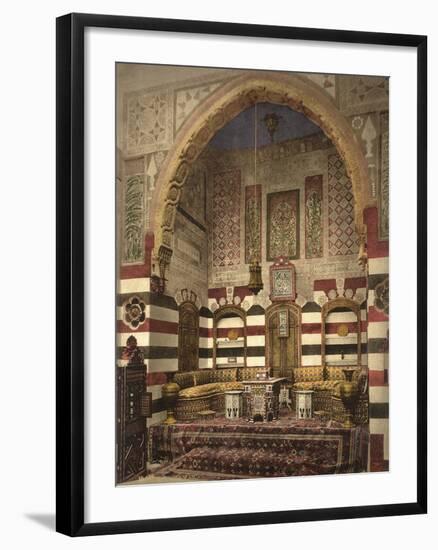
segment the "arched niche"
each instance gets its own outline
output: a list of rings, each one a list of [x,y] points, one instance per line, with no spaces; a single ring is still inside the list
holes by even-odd
[[[225,305],[214,312],[213,321],[213,368],[240,367],[245,367],[247,354],[247,332],[246,313],[242,308],[231,305]],[[233,359],[230,362],[229,358]]]
[[[183,187],[191,171],[192,166],[216,132],[241,112],[257,103],[265,102],[288,106],[296,111],[301,112],[321,128],[334,145],[344,162],[348,176],[351,180],[355,207],[355,222],[360,241],[359,259],[363,264],[366,260],[365,243],[366,234],[363,222],[363,211],[366,205],[366,191],[368,183],[368,174],[367,165],[363,154],[355,139],[348,121],[318,86],[306,78],[295,74],[259,71],[255,72],[251,71],[229,81],[215,90],[208,99],[196,107],[184,123],[160,171],[156,184],[157,191],[152,202],[152,217],[154,221],[155,245],[158,256],[161,275],[163,278],[172,256],[174,222]]]
[[[190,372],[199,368],[199,311],[194,302],[187,300],[179,304],[178,342],[178,372]]]
[[[285,377],[292,381],[293,379],[293,370],[301,365],[301,308],[296,304],[292,302],[280,302],[271,305],[266,309],[265,316],[265,356],[266,366],[270,368],[271,375]]]
[[[323,366],[361,366],[361,327],[360,306],[356,301],[341,297],[329,301],[323,305],[321,313],[322,317],[321,322],[321,361]],[[336,313],[345,313],[346,310],[352,312],[354,316],[354,321],[356,332],[356,360],[336,361],[328,361],[326,352],[328,343],[328,325],[329,315]],[[341,325],[347,325],[347,330],[350,323],[347,319],[346,321],[340,321],[335,325],[339,325],[338,330]],[[340,339],[343,337],[338,335]]]

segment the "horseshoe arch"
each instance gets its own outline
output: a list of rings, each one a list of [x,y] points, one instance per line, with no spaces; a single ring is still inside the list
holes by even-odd
[[[215,134],[239,113],[257,103],[266,102],[287,106],[302,113],[319,126],[333,143],[344,162],[347,173],[351,181],[354,198],[355,223],[360,240],[359,263],[364,264],[366,260],[365,244],[366,232],[363,220],[363,211],[366,205],[366,193],[368,181],[368,175],[366,162],[348,122],[329,97],[311,81],[302,76],[287,73],[257,72],[249,71],[243,75],[232,79],[214,91],[212,95],[195,109],[184,123],[163,165],[156,183],[157,192],[153,200],[151,216],[155,238],[155,249],[157,253],[161,276],[164,277],[172,255],[172,240],[176,211],[183,187],[194,163]]]

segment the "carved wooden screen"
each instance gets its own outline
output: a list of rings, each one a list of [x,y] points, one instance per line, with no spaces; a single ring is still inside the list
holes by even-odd
[[[117,368],[117,482],[120,483],[134,479],[147,474],[147,451],[146,438],[147,434],[146,421],[147,412],[143,409],[143,400],[146,395],[146,367],[142,364]]]
[[[178,363],[178,370],[184,372],[197,370],[199,366],[199,312],[197,307],[191,302],[182,302],[179,307],[179,337],[178,346],[179,350]]]
[[[292,306],[289,304],[276,304],[267,309],[266,314],[266,364],[271,370],[272,375],[286,377],[292,381],[293,379],[293,369],[300,365],[300,353],[301,349],[300,336],[300,323],[299,310],[298,306]]]

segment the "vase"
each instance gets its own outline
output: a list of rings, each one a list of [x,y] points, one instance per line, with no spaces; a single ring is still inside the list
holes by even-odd
[[[167,424],[173,424],[177,422],[174,415],[174,411],[180,388],[178,384],[174,382],[170,382],[162,386],[162,394],[163,402],[167,412],[167,417],[164,423]]]
[[[357,382],[353,380],[353,375],[357,368],[345,368],[343,371],[345,379],[340,387],[340,395],[341,399],[346,411],[345,419],[344,423],[344,427],[348,428],[352,428],[354,425],[353,421],[355,409],[357,404],[358,394],[358,389]]]

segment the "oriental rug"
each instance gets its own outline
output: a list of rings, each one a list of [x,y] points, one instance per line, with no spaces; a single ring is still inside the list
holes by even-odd
[[[151,456],[153,460],[163,462],[164,466],[156,471],[154,475],[167,477],[172,476],[189,479],[234,479],[256,477],[275,477],[343,473],[364,471],[366,458],[363,451],[367,433],[366,428],[360,426],[350,429],[344,428],[341,424],[332,422],[322,423],[318,421],[262,423],[251,424],[244,421],[230,422],[220,418],[207,422],[154,426],[150,428]]]

